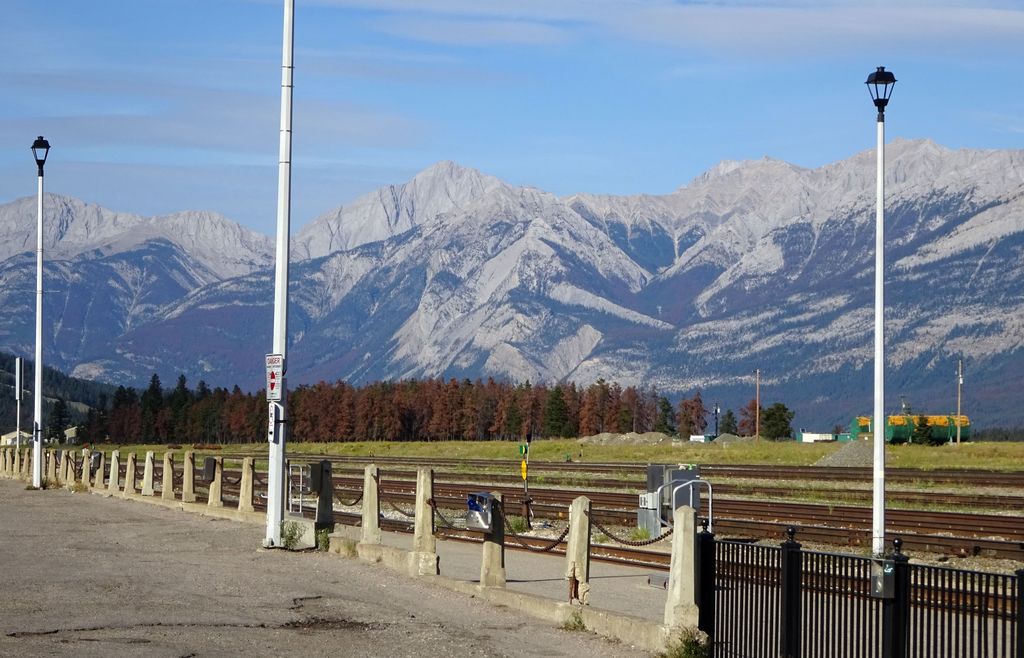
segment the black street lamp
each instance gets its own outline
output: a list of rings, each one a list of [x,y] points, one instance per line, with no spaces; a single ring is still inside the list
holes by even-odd
[[[872,549],[875,556],[881,556],[884,552],[885,528],[884,524],[885,436],[884,393],[884,139],[885,122],[884,112],[893,91],[896,79],[893,73],[880,66],[867,77],[866,84],[877,111],[877,150],[875,249],[874,366],[873,452],[873,504]]]
[[[44,166],[50,147],[49,142],[42,136],[38,136],[31,147],[38,168],[37,223],[37,283],[36,306],[36,333],[33,400],[34,404],[33,457],[32,484],[38,488],[42,486],[42,375],[43,365],[42,361],[43,305],[43,192]]]
[[[44,172],[44,166],[50,147],[49,142],[42,136],[38,136],[31,146],[31,149],[38,167],[38,176],[43,178]]]

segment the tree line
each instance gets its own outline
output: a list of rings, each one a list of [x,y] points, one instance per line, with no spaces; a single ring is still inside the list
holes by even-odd
[[[288,392],[289,435],[292,440],[315,442],[379,441],[508,440],[530,437],[574,437],[598,434],[655,431],[683,436],[707,433],[710,413],[699,390],[675,404],[651,387],[623,386],[600,379],[586,388],[570,382],[555,385],[501,382],[490,379],[415,379],[377,382],[355,387],[343,381],[300,386]],[[233,443],[265,440],[267,411],[264,391],[245,393],[238,388],[209,388],[202,380],[193,391],[182,374],[174,387],[166,390],[155,373],[144,391],[120,385],[111,397],[103,394],[79,427],[79,440],[90,442],[190,442]],[[754,434],[756,407],[753,399],[736,415],[728,409],[718,419],[718,433]],[[792,413],[779,403],[761,413],[761,435],[773,438],[790,435]],[[778,416],[781,407],[782,433],[771,436],[773,414]]]

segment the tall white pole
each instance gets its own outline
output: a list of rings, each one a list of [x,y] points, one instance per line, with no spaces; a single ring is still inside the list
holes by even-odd
[[[44,178],[41,166],[38,173],[37,218],[37,281],[36,304],[36,331],[33,398],[34,406],[32,485],[38,488],[42,486],[42,400],[43,396],[42,381],[43,362],[42,357],[43,322],[43,200]]]
[[[874,339],[874,400],[873,423],[874,446],[873,467],[873,505],[872,550],[876,557],[884,554],[885,530],[884,518],[885,512],[885,428],[884,405],[884,255],[884,115],[879,111],[877,123],[877,164],[875,260],[875,316]]]
[[[759,391],[760,387],[760,373],[759,369],[756,369],[755,374],[756,379],[755,390],[755,440],[759,442],[760,436],[759,426],[760,414],[760,395]]]
[[[278,194],[273,353],[283,355],[285,374],[287,367],[287,332],[290,226],[291,159],[293,66],[294,0],[284,0],[284,11],[280,140],[279,151],[279,183]],[[286,438],[287,402],[286,375],[280,379],[281,397],[280,402],[270,402],[268,431],[270,440],[269,456],[267,520],[265,546],[281,546],[281,525],[283,520],[285,469],[284,461]]]
[[[956,424],[956,442],[958,446],[961,441],[961,392],[963,381],[962,359],[958,359],[958,370],[957,401]]]
[[[21,403],[23,395],[24,383],[23,359],[19,357],[15,359],[16,399],[16,450],[20,451],[21,445]]]

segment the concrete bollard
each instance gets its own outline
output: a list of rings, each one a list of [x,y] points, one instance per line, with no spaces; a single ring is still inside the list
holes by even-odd
[[[134,452],[130,452],[127,457],[126,464],[126,468],[125,481],[123,491],[123,495],[134,495],[138,493],[136,486],[136,455]]]
[[[169,450],[164,453],[161,490],[161,498],[165,500],[175,500],[173,484],[174,473],[173,466],[173,453]]]
[[[95,477],[93,485],[93,488],[98,490],[104,488],[105,459],[106,461],[105,453],[100,452],[100,456],[97,469],[95,473]]]
[[[62,480],[64,487],[70,490],[74,485],[76,481],[75,460],[73,451],[69,450],[65,450],[62,455],[61,464],[61,472],[60,479]]]
[[[583,605],[589,605],[590,538],[591,534],[591,500],[585,496],[581,496],[574,499],[569,509],[570,528],[568,536],[566,555],[566,578],[569,582],[569,603],[576,599]]]
[[[114,450],[111,453],[107,486],[108,493],[115,494],[120,491],[119,457],[120,459],[119,450]]]
[[[33,479],[34,465],[34,460],[35,454],[34,450],[30,448],[31,449],[26,449],[25,454],[22,460],[23,467],[22,478],[27,481],[31,481]]]
[[[6,448],[0,448],[0,472],[6,476],[8,472],[8,454],[9,450]]]
[[[81,484],[88,488],[90,481],[90,465],[91,451],[86,448],[81,449],[82,460],[81,475],[80,480]]]
[[[486,587],[506,587],[504,531],[504,513],[502,495],[496,492],[492,492],[492,530],[484,534],[480,580],[480,585]]]
[[[436,551],[436,543],[433,508],[431,504],[433,497],[433,470],[429,468],[419,468],[417,472],[415,516],[413,547],[409,557],[409,571],[411,576],[430,575],[436,575],[440,574],[439,565],[439,557]]]
[[[696,627],[699,619],[696,594],[697,582],[696,557],[696,511],[687,505],[675,509],[670,572],[664,616],[664,623],[668,628],[687,627]]]
[[[154,476],[154,451],[147,451],[145,458],[143,480],[141,490],[141,495],[146,496],[154,496],[153,478]]]
[[[45,451],[44,462],[46,464],[45,477],[51,484],[51,486],[56,484],[57,480],[57,465],[56,450],[50,449]]]
[[[213,480],[209,483],[207,505],[210,507],[223,507],[224,505],[222,493],[223,489],[223,457],[214,458],[215,467]]]
[[[381,532],[379,522],[380,513],[379,494],[379,470],[375,464],[368,464],[364,470],[364,479],[362,513],[362,524],[361,543],[368,544],[381,544]]]
[[[245,457],[242,462],[242,466],[238,507],[238,511],[243,512],[254,512],[253,499],[254,473],[254,460],[250,457]]]
[[[194,485],[194,467],[195,463],[193,450],[184,452],[183,466],[182,487],[182,502],[195,502],[196,500]]]

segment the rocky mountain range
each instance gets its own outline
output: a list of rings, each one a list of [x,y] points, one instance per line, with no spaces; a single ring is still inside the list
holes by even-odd
[[[824,431],[872,408],[875,153],[868,151],[818,169],[806,169],[773,159],[722,163],[670,194],[629,196],[576,195],[567,197],[515,186],[451,162],[437,163],[403,184],[380,189],[309,222],[292,240],[289,383],[437,376],[590,383],[598,378],[655,387],[672,397],[701,388],[705,399],[735,408],[753,397],[753,371],[761,369],[763,402],[783,401],[797,412],[796,424]],[[45,361],[81,377],[140,385],[155,371],[168,382],[183,371],[190,381],[257,389],[263,384],[262,361],[271,344],[273,296],[273,240],[211,213],[195,211],[145,219],[50,194],[46,201]],[[980,426],[1024,424],[1024,349],[1024,151],[949,150],[929,141],[895,141],[887,147],[886,233],[887,408],[898,409],[901,395],[922,413],[951,413],[956,407],[956,359],[966,361],[965,411]],[[34,340],[35,198],[0,205],[0,297],[7,312],[0,320],[0,349],[31,356]]]

